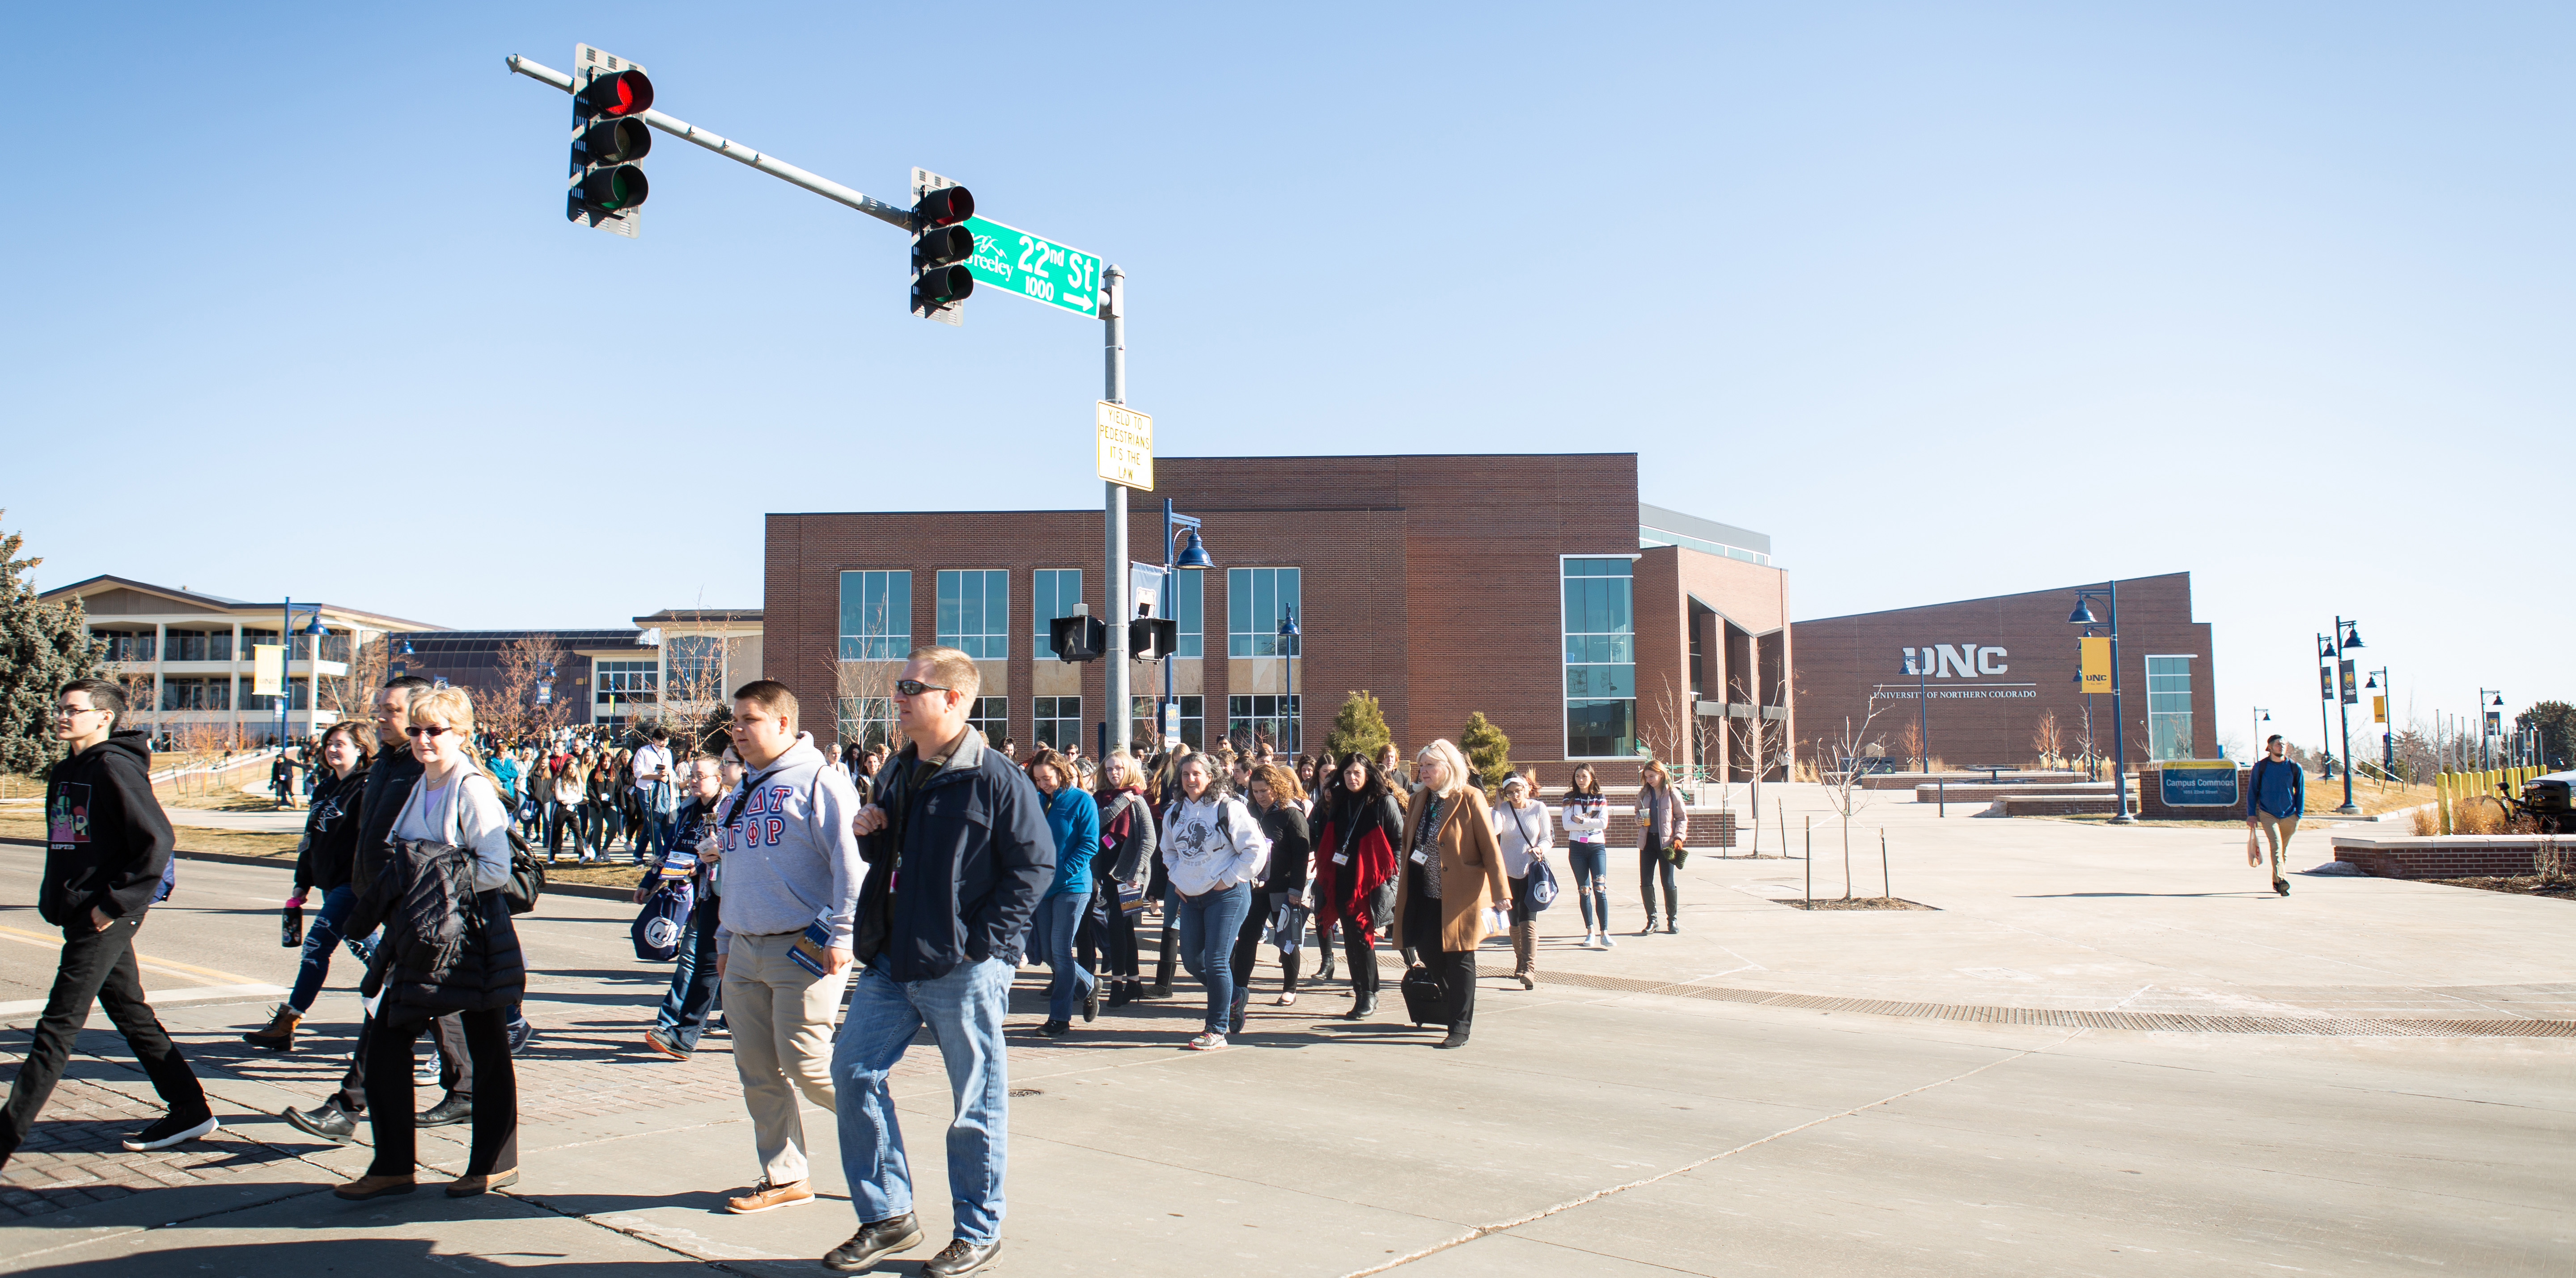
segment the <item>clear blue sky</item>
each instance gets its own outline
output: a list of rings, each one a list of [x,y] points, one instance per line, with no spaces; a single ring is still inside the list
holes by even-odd
[[[2414,711],[2467,710],[2476,685],[2575,700],[2565,526],[2571,332],[2569,6],[2336,4],[1495,6],[275,5],[21,8],[0,57],[16,142],[5,176],[5,525],[28,533],[47,586],[106,571],[242,597],[319,597],[457,626],[600,625],[667,605],[757,604],[763,511],[1088,506],[1098,325],[1004,295],[975,298],[960,330],[904,314],[904,238],[880,223],[663,136],[640,242],[561,220],[566,98],[502,68],[510,52],[563,68],[577,39],[646,63],[668,112],[898,202],[914,163],[968,181],[986,213],[1105,255],[1131,276],[1131,395],[1170,454],[1601,449],[1640,452],[1644,499],[1772,533],[1801,618],[2186,569],[2216,633],[2222,730],[2262,703],[2300,740],[2315,737],[2311,635],[2350,614]],[[642,546],[642,511],[679,512],[684,535]],[[935,93],[920,68],[963,68]]]

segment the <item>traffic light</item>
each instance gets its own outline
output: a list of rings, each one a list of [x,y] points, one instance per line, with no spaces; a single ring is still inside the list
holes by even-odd
[[[1140,616],[1129,622],[1129,654],[1136,660],[1158,661],[1173,655],[1177,640],[1177,625],[1175,620],[1153,618],[1148,611],[1151,605],[1139,605]]]
[[[576,49],[567,219],[634,238],[639,228],[639,210],[650,192],[643,170],[634,163],[650,152],[652,134],[642,118],[653,103],[653,86],[641,67],[583,44]]]
[[[915,168],[913,182],[916,204],[913,211],[912,281],[910,307],[914,314],[952,324],[961,323],[962,301],[973,291],[974,279],[965,262],[975,251],[974,234],[964,223],[975,212],[971,191],[935,174]]]
[[[1086,614],[1050,619],[1049,642],[1060,660],[1068,663],[1093,661],[1101,658],[1106,648],[1106,625],[1101,621]]]

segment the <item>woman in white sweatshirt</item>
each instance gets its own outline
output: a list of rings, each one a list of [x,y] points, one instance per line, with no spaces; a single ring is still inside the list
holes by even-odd
[[[1610,936],[1606,879],[1608,861],[1605,836],[1609,817],[1607,804],[1591,764],[1577,764],[1559,807],[1560,818],[1568,838],[1567,860],[1586,929],[1586,948],[1607,948],[1616,943]]]
[[[1505,777],[1500,786],[1501,801],[1492,808],[1493,825],[1511,895],[1512,941],[1516,959],[1514,974],[1525,990],[1536,988],[1534,972],[1536,935],[1535,908],[1528,891],[1532,865],[1543,863],[1551,845],[1551,813],[1547,806],[1531,797],[1531,784],[1524,775],[1515,774]]]
[[[1204,1030],[1185,1045],[1194,1051],[1226,1048],[1233,997],[1232,949],[1251,905],[1252,885],[1265,866],[1270,845],[1244,803],[1216,784],[1208,757],[1194,753],[1182,759],[1178,771],[1180,793],[1165,809],[1158,845],[1179,909],[1180,954],[1189,973],[1202,982],[1207,994]]]

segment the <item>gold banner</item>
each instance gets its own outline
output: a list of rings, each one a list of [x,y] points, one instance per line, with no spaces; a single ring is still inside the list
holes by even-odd
[[[2374,712],[2374,722],[2383,725],[2387,723],[2387,697],[2383,694],[2373,696]]]
[[[2111,641],[2108,637],[2088,637],[2079,639],[2080,654],[2081,690],[2087,694],[2109,695],[2113,689]]]
[[[253,696],[273,696],[282,694],[285,677],[284,647],[280,645],[260,644],[253,646]]]

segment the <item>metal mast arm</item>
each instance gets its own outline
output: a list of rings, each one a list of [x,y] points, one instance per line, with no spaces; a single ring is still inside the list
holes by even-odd
[[[637,117],[650,126],[872,216],[908,232],[914,229],[911,209],[894,206],[657,111],[647,110]],[[506,58],[507,69],[570,93],[574,90],[571,77],[515,54]]]

